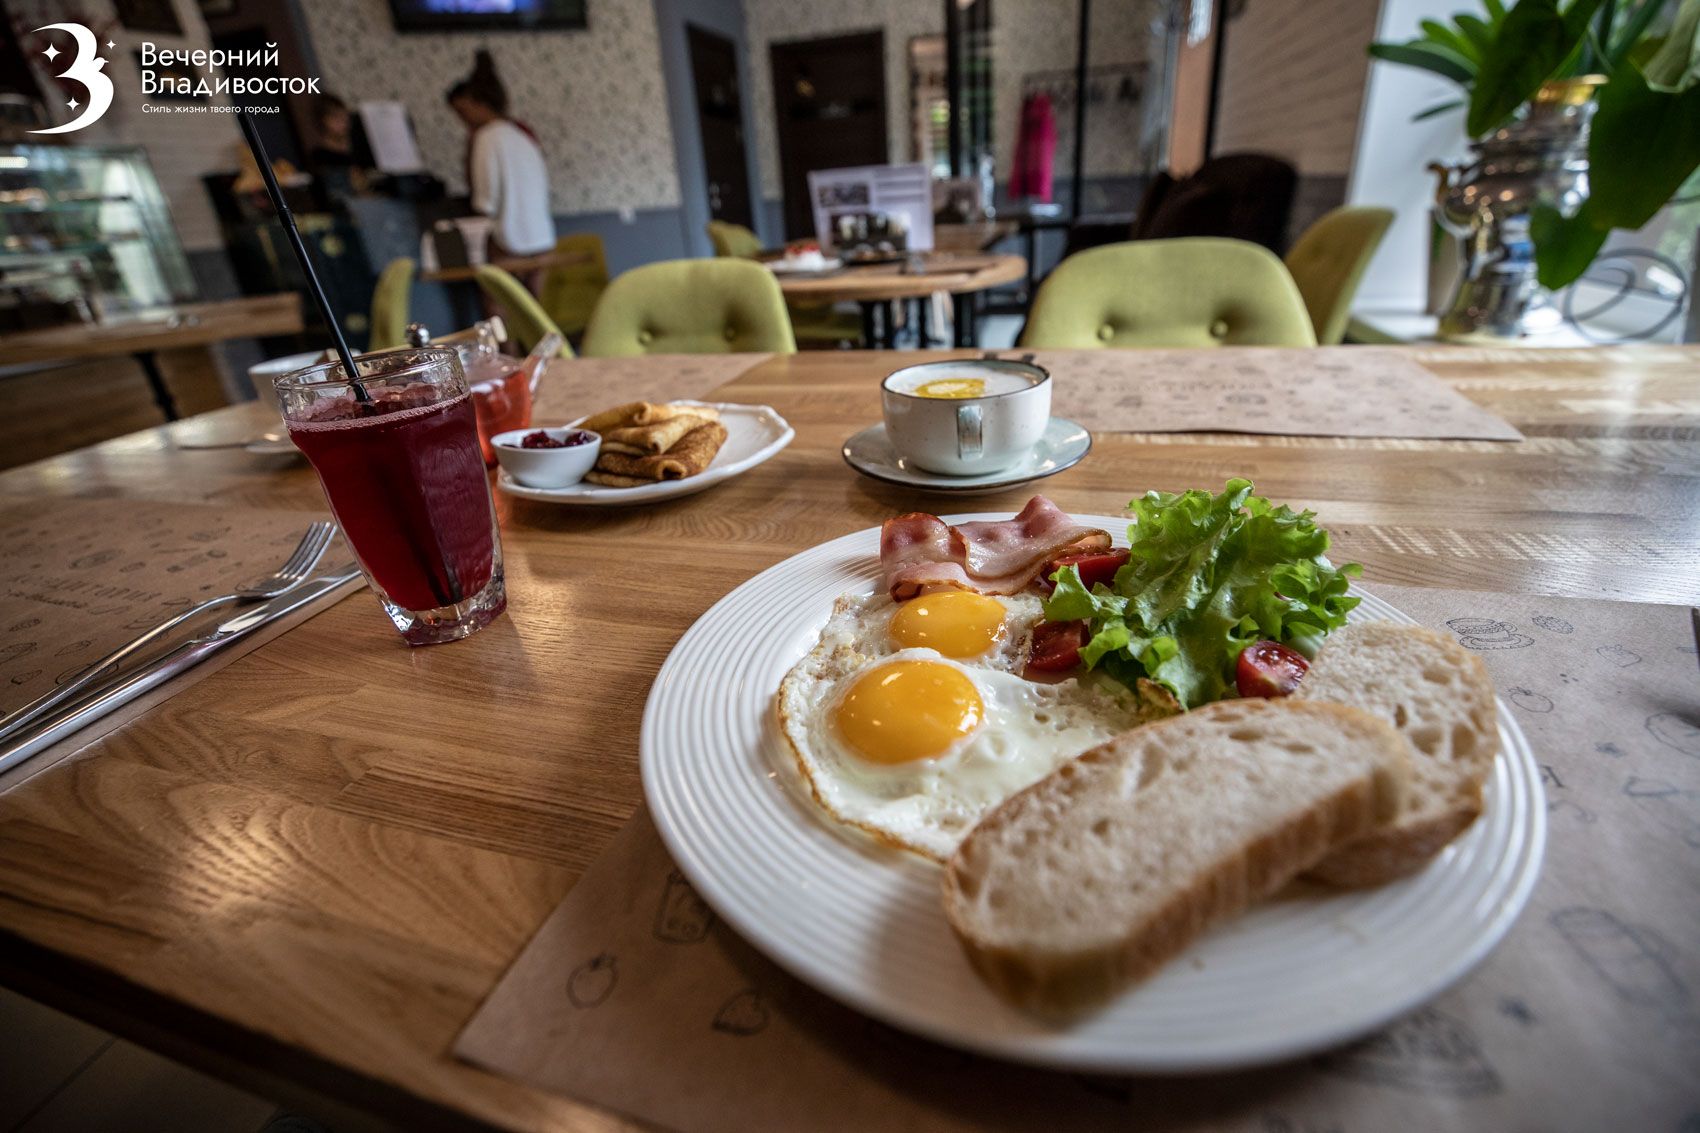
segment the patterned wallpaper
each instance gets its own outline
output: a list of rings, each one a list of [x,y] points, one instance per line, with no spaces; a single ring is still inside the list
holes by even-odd
[[[883,30],[884,42],[889,158],[895,163],[909,160],[908,121],[910,97],[908,83],[908,41],[915,36],[943,34],[943,5],[935,0],[743,0],[750,68],[750,99],[755,119],[762,198],[777,199],[780,194],[780,172],[769,47],[773,42]]]
[[[386,0],[300,0],[326,89],[348,99],[397,99],[408,104],[426,163],[455,192],[464,192],[465,129],[443,100],[445,89],[470,72],[475,49],[488,46],[510,95],[511,113],[538,133],[549,169],[553,207],[557,213],[678,206],[680,199],[652,0],[591,0],[586,31],[564,31],[397,34]]]

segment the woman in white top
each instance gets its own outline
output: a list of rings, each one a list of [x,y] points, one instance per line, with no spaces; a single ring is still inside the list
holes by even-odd
[[[535,255],[553,248],[556,239],[550,207],[547,171],[541,150],[530,131],[507,117],[507,97],[488,52],[479,50],[472,75],[448,90],[447,101],[469,129],[468,180],[473,210],[494,220],[491,257]]]

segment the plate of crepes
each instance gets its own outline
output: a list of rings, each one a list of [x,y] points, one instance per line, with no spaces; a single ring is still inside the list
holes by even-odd
[[[1287,1060],[1368,1034],[1452,985],[1494,948],[1530,897],[1544,852],[1545,810],[1536,761],[1477,657],[1353,585],[1356,565],[1333,566],[1313,513],[1270,504],[1239,479],[1220,492],[1148,493],[1130,504],[1133,519],[1067,514],[1037,495],[1017,515],[904,515],[802,552],[751,579],[714,606],[682,637],[656,679],[642,723],[642,777],[649,809],[676,863],[729,926],[795,976],[872,1017],[945,1043],[1024,1062],[1090,1072],[1207,1072]]]
[[[742,473],[770,459],[789,444],[795,432],[777,412],[768,406],[686,400],[667,403],[633,402],[569,422],[568,426],[595,433],[602,439],[597,460],[582,482],[559,488],[538,488],[519,483],[505,470],[498,476],[498,487],[514,496],[542,501],[597,506],[621,506],[655,502],[694,494]]]

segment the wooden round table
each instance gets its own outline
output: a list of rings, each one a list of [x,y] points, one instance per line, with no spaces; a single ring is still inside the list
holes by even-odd
[[[854,300],[862,307],[864,338],[868,344],[894,348],[896,335],[894,305],[900,301],[923,299],[941,291],[952,295],[955,311],[955,346],[974,346],[975,296],[984,290],[1025,278],[1027,261],[1019,255],[934,252],[919,255],[919,270],[911,270],[912,261],[849,267],[819,273],[775,273],[788,303],[821,305]],[[921,304],[919,326],[923,346],[931,344],[926,305]]]

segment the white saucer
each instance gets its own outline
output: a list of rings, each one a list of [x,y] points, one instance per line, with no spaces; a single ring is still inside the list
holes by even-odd
[[[918,469],[897,454],[889,441],[883,421],[848,438],[841,450],[844,461],[859,473],[884,482],[936,492],[967,495],[993,492],[1053,475],[1077,464],[1092,448],[1092,436],[1084,426],[1064,418],[1052,417],[1042,437],[1026,459],[1011,468],[979,476],[945,476]]]

